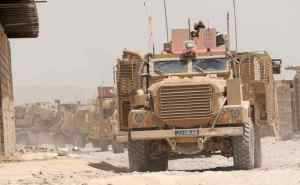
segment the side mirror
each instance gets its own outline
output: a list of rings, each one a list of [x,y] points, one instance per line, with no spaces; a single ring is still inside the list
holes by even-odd
[[[272,62],[273,74],[281,74],[282,59],[272,59]]]
[[[217,47],[222,46],[226,44],[226,36],[223,34],[219,34],[221,33],[217,34],[216,40],[217,44]]]

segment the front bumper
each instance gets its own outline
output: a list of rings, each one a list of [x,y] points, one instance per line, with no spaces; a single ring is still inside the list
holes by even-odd
[[[125,143],[129,141],[129,137],[131,138],[130,139],[135,141],[142,140],[159,140],[168,139],[185,138],[189,138],[210,137],[223,137],[242,136],[244,132],[244,131],[243,127],[223,127],[219,128],[210,128],[188,129],[180,129],[162,130],[158,130],[136,131],[131,131],[129,135],[128,132],[123,132],[119,134],[116,138],[117,142],[121,143]]]
[[[200,125],[205,125],[215,118],[211,115],[207,115],[207,117],[192,118],[188,118],[171,120],[161,120],[149,111],[141,109],[143,110],[132,110],[130,111],[128,120],[129,124],[129,128],[134,129],[150,129],[155,127],[159,127],[162,125],[167,125],[172,128],[190,128],[197,127]],[[236,125],[243,123],[249,122],[249,103],[244,102],[240,105],[228,105],[224,106],[220,115],[217,121],[216,125],[225,125],[229,126]]]

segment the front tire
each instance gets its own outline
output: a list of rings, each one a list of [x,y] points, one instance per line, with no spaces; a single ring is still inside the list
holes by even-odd
[[[161,145],[161,142],[157,143],[150,141],[130,141],[129,143],[128,150],[130,171],[145,172],[149,171],[151,172],[164,171],[168,169],[168,152],[164,151],[165,152],[159,152],[159,145]]]
[[[261,141],[260,127],[257,125],[254,126],[255,130],[255,150],[254,148],[255,152],[255,165],[254,163],[255,168],[261,168],[262,164],[262,156]]]
[[[246,170],[253,169],[255,166],[255,137],[254,126],[252,122],[250,122],[244,124],[244,132],[243,136],[235,137],[234,136],[232,140],[233,146],[233,151],[234,167],[241,170]]]

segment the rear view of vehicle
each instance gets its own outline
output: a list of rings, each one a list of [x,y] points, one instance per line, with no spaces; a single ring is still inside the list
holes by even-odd
[[[115,133],[115,129],[118,128],[118,123],[116,115],[115,96],[114,88],[112,87],[98,87],[98,96],[96,106],[96,118],[94,124],[91,126],[90,131],[89,137],[91,141],[93,141],[94,145],[99,146],[102,150],[103,151],[107,151],[110,144],[112,147],[112,149],[114,153],[120,153],[124,152],[123,144],[119,144],[115,142],[114,137]]]

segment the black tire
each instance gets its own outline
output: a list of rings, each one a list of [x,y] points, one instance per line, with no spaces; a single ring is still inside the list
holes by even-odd
[[[93,146],[93,147],[98,148],[102,147],[100,146],[100,142],[97,140],[90,140]]]
[[[255,165],[254,163],[255,168],[261,168],[262,164],[262,157],[261,142],[261,138],[260,127],[257,125],[255,125],[255,152],[254,156],[255,154],[255,160],[254,158]]]
[[[105,152],[109,150],[109,142],[104,140],[102,141],[100,141],[100,147],[102,152]]]
[[[114,154],[117,154],[124,153],[124,148],[123,144],[118,144],[120,143],[113,142],[112,145],[112,149]]]
[[[143,172],[148,172],[146,171],[153,172],[164,171],[168,169],[168,152],[162,152],[158,154],[156,153],[158,149],[154,143],[150,141],[130,141],[129,144],[128,149],[128,153],[130,170],[132,171]]]
[[[243,136],[235,137],[234,136],[232,142],[233,144],[233,151],[234,167],[241,170],[245,170],[254,169],[255,165],[254,155],[255,141],[254,125],[253,125],[251,121],[250,123],[245,123],[244,126],[244,132]]]

